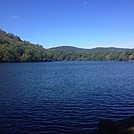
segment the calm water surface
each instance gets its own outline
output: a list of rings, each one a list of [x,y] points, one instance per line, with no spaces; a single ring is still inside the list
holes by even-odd
[[[46,133],[55,134],[64,134],[83,133],[90,132],[97,128],[98,122],[102,119],[109,119],[118,120],[134,114],[134,62],[52,62],[48,63],[16,63],[0,64],[0,134],[19,134],[23,133],[30,134],[48,134]]]

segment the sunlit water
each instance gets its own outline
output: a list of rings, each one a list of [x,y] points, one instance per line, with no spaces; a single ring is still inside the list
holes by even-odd
[[[55,134],[60,134],[83,133],[90,132],[96,129],[98,124],[100,120],[105,119],[109,119],[118,120],[134,114],[134,62],[47,62],[49,63],[43,62],[45,63],[16,63],[0,64],[0,134],[19,134],[23,133],[32,134],[48,134],[46,133]]]

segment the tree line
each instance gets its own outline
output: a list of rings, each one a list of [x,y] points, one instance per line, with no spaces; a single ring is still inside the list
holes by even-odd
[[[134,49],[130,49],[110,48],[103,48],[87,49],[83,49],[72,47],[60,47],[48,49],[43,48],[42,46],[37,44],[33,44],[27,41],[23,41],[17,36],[11,33],[6,33],[5,31],[1,30],[0,31],[0,62],[30,62],[49,61],[134,61]]]

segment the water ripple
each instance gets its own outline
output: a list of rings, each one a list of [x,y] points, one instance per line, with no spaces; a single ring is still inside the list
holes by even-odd
[[[23,133],[32,134],[49,134],[47,133],[54,134],[56,133],[61,134],[66,134],[83,133],[90,132],[96,129],[99,121],[103,119],[109,119],[118,120],[133,115],[134,111],[134,95],[133,91],[134,83],[134,73],[133,63],[125,62],[56,62],[52,63],[38,63],[6,64],[0,64],[1,69],[0,72],[0,81],[1,85],[0,90],[0,133],[5,134]]]

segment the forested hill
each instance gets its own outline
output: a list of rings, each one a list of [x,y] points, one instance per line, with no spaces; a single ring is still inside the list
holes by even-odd
[[[126,50],[124,51],[129,50],[134,50],[132,49],[122,48],[108,47],[98,47],[90,49],[79,48],[70,46],[60,46],[58,47],[50,48],[50,50],[53,50],[57,51],[55,50],[62,51],[67,51],[80,52],[88,52],[101,51],[123,51]]]
[[[51,51],[54,53],[53,56],[55,60],[62,61],[62,60],[67,61],[76,61],[74,60],[81,61],[133,61],[134,59],[134,49],[115,48],[113,47],[105,48],[101,47],[90,49],[86,49],[73,47],[65,46],[60,46],[62,47],[57,47],[49,49]]]
[[[134,49],[112,48],[114,47],[107,48],[99,47],[100,48],[87,49],[72,47],[68,46],[64,46],[47,49],[43,48],[41,45],[35,44],[29,43],[31,42],[21,40],[21,38],[11,33],[6,33],[5,31],[1,30],[0,31],[0,62],[25,62],[52,61],[109,61],[113,60],[118,61],[134,61]]]
[[[51,59],[52,58],[48,57],[47,50],[45,49],[40,45],[36,44],[36,45],[31,43],[27,41],[22,41],[20,38],[20,37],[13,35],[15,34],[9,33],[4,32],[6,31],[0,30],[0,62],[27,62],[44,61],[51,61]]]

